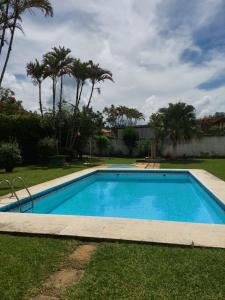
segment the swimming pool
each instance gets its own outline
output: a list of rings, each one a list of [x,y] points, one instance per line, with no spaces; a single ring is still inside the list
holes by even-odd
[[[34,203],[34,208],[27,212],[38,214],[68,215],[83,216],[91,216],[138,219],[172,221],[183,222],[217,224],[225,224],[225,212],[223,204],[192,176],[189,172],[169,171],[138,171],[126,170],[122,171],[104,170],[99,170],[82,178],[55,188],[35,196]],[[19,212],[18,204],[12,206],[3,208],[2,211]],[[29,206],[29,203],[25,203],[24,206]]]
[[[131,168],[137,166],[134,164],[107,164],[106,167],[111,168]]]

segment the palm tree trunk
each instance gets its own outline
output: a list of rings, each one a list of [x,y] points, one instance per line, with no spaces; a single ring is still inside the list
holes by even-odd
[[[60,89],[60,93],[59,106],[59,112],[61,112],[62,107],[62,103],[63,89],[63,74],[61,77]]]
[[[84,81],[82,81],[82,83],[79,96],[78,101],[78,107],[81,99],[81,97],[82,93],[84,84]]]
[[[55,114],[56,108],[55,110],[56,104],[56,85],[55,78],[53,75],[52,82],[53,80],[52,85],[53,99],[53,104],[52,102],[53,107],[52,105],[53,112],[53,116],[55,119]]]
[[[4,45],[6,31],[7,25],[8,16],[9,8],[9,2],[8,2],[6,7],[5,14],[5,19],[3,27],[1,39],[0,46],[0,54],[1,56],[2,49]]]
[[[87,108],[89,108],[93,94],[94,90],[95,83],[93,81],[92,85],[91,92],[87,106]]]
[[[78,103],[79,99],[79,95],[80,85],[80,80],[77,80],[76,96],[76,97],[74,109],[74,114],[75,114],[78,108],[79,102]]]
[[[42,118],[43,118],[43,114],[42,99],[42,93],[41,82],[39,82],[39,105]]]
[[[4,76],[8,63],[10,55],[12,49],[12,45],[13,43],[14,37],[16,26],[17,18],[17,14],[14,19],[13,26],[11,32],[11,36],[8,49],[4,65],[1,73],[0,80],[0,87],[1,87]]]

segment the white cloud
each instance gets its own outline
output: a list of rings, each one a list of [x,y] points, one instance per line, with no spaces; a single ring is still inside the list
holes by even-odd
[[[179,57],[186,48],[202,51],[193,42],[192,32],[206,24],[214,18],[221,5],[221,0],[211,0],[201,1],[194,6],[193,16],[186,17],[186,22],[178,29],[168,35],[162,33],[162,24],[168,21],[167,17],[174,12],[168,11],[170,3],[176,4],[176,0],[168,1],[168,8],[163,0],[111,0],[107,1],[101,0],[96,1],[90,0],[82,1],[64,0],[66,1],[55,0],[51,2],[55,7],[55,15],[54,19],[26,15],[23,24],[26,35],[17,34],[5,81],[5,85],[14,89],[19,99],[24,100],[24,106],[30,109],[38,109],[37,90],[32,84],[30,80],[18,80],[15,74],[25,74],[25,66],[27,62],[39,58],[53,46],[63,45],[72,49],[73,55],[84,60],[92,59],[113,72],[115,83],[105,82],[102,86],[102,91],[101,95],[94,94],[93,105],[95,109],[102,109],[105,105],[118,104],[136,107],[147,115],[170,102],[178,100],[190,103],[197,107],[197,111],[199,115],[225,110],[224,98],[225,88],[210,91],[198,90],[196,87],[203,82],[208,80],[215,74],[224,70],[224,58],[222,53],[215,52],[213,60],[202,65],[185,64]],[[51,96],[51,82],[47,79],[43,85],[43,98],[46,105]],[[65,94],[71,102],[73,98],[73,92],[70,86]],[[84,102],[88,100],[88,87],[85,87],[85,93]],[[183,7],[183,14],[187,13]]]

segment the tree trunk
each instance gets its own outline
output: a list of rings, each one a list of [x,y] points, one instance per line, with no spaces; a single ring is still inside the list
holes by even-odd
[[[2,83],[5,73],[8,63],[10,55],[12,48],[13,41],[15,32],[17,19],[17,14],[14,19],[13,26],[11,32],[11,36],[8,49],[4,65],[1,73],[0,80],[0,88],[2,84]]]
[[[89,108],[93,94],[94,90],[95,82],[93,82],[92,85],[91,92],[87,106],[87,108]]]
[[[4,46],[5,40],[5,36],[7,25],[8,16],[9,6],[9,2],[8,2],[6,7],[5,14],[5,19],[2,32],[0,47],[0,54],[1,56],[2,49]]]
[[[55,110],[56,104],[56,81],[54,76],[52,79],[53,83],[52,87],[53,95],[53,107],[52,105],[53,111],[53,116],[55,119],[55,114],[56,108]]]
[[[43,118],[43,114],[42,99],[42,91],[41,84],[43,83],[39,82],[39,106],[42,118]]]
[[[78,108],[79,102],[78,103],[79,99],[79,95],[80,85],[80,80],[77,80],[77,81],[76,96],[74,110],[74,116]]]
[[[59,106],[59,112],[61,112],[62,108],[62,102],[63,98],[62,100],[63,92],[63,74],[61,77],[60,89],[60,93]]]
[[[83,89],[84,83],[84,81],[82,81],[82,83],[79,95],[78,102],[78,108],[80,103],[80,102]]]

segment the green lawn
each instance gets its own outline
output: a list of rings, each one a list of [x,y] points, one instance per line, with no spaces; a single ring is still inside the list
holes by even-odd
[[[185,160],[181,161],[181,160],[166,162],[168,161],[163,161],[161,164],[161,168],[178,168],[178,169],[182,168],[199,169],[203,169],[217,176],[225,181],[225,159],[193,159],[191,160]]]
[[[3,178],[7,179],[11,179],[17,176],[21,176],[25,178],[28,186],[30,186],[50,180],[59,177],[93,166],[105,164],[110,163],[108,164],[119,163],[132,163],[137,160],[132,158],[131,159],[127,158],[94,158],[90,161],[91,165],[84,165],[84,162],[78,161],[70,165],[63,168],[52,168],[37,166],[31,166],[21,167],[15,168],[12,173],[6,173],[2,170],[0,170],[0,182]],[[7,184],[0,184],[0,195],[6,194],[10,192],[8,188]],[[18,182],[17,183],[16,189],[22,189]]]
[[[78,299],[181,299],[225,299],[225,287],[224,283],[225,273],[225,250],[217,249],[210,249],[173,247],[116,243],[99,243],[96,253],[88,266],[84,276],[79,284],[67,290],[63,296],[63,300]],[[8,300],[18,300],[23,299],[27,293],[38,288],[43,280],[65,262],[68,255],[76,246],[77,242],[73,240],[62,240],[47,238],[0,235],[0,283],[1,299]],[[11,174],[0,173],[1,178],[7,178],[17,176],[24,176],[29,186],[84,169],[88,167],[78,162],[66,168],[47,168],[31,166],[18,168]],[[225,180],[225,159],[193,160],[162,162],[161,168],[195,168],[204,169]],[[112,163],[132,163],[136,159],[114,158],[92,159],[93,165]],[[4,194],[8,190],[2,189],[0,193]]]
[[[75,249],[78,243],[76,241],[68,240],[60,240],[48,238],[32,237],[20,237],[5,235],[0,235],[0,299],[5,300],[18,300],[23,299],[26,294],[32,290],[39,287],[41,281],[45,279],[49,274],[57,270],[61,262],[65,260],[66,256]]]
[[[110,299],[135,299],[143,300],[154,299],[194,299],[203,300],[210,299],[214,300],[225,299],[225,286],[224,282],[225,274],[225,250],[214,249],[188,248],[131,244],[110,244],[102,243],[88,266],[84,277],[79,284],[67,290],[63,298],[64,300],[85,299],[99,300]]]

